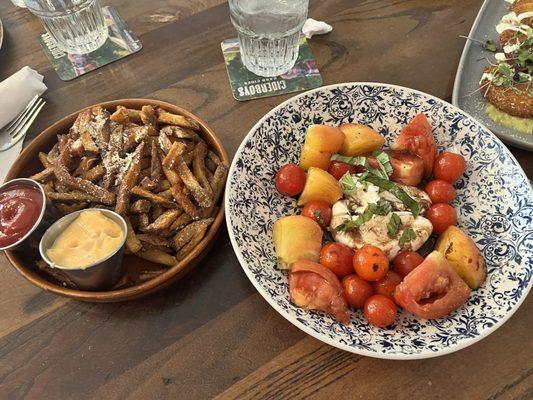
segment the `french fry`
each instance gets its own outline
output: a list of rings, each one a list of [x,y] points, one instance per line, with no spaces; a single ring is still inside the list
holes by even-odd
[[[186,226],[178,232],[176,234],[173,239],[174,248],[178,251],[184,246],[191,241],[198,232],[205,229],[211,225],[214,220],[213,218],[208,218],[193,222]]]
[[[167,154],[172,146],[172,142],[165,133],[164,133],[162,129],[159,134],[159,140],[158,140],[160,148],[163,152],[163,153]]]
[[[116,176],[119,169],[118,161],[122,152],[123,144],[123,136],[124,132],[123,125],[115,123],[111,123],[110,139],[109,140],[108,149],[104,156],[103,161],[105,168],[105,173],[103,181],[103,187],[107,189],[113,185]]]
[[[157,139],[152,139],[151,143],[151,147],[150,152],[151,150],[150,158],[151,162],[150,167],[150,177],[151,181],[158,185],[160,181],[162,174],[162,167],[160,157],[160,151],[157,145]]]
[[[158,249],[152,247],[142,251],[136,253],[137,256],[143,259],[159,264],[169,266],[174,266],[177,262],[176,258]]]
[[[164,179],[160,181],[159,185],[159,189],[160,193],[162,191],[168,190],[171,186],[171,185],[168,179]]]
[[[140,213],[138,217],[138,224],[140,228],[142,228],[148,226],[150,223],[148,213]]]
[[[129,203],[131,193],[131,189],[136,185],[139,176],[140,168],[140,161],[143,149],[144,149],[144,142],[141,142],[137,147],[127,172],[125,174],[120,184],[117,195],[116,202],[115,212],[122,215],[126,213]]]
[[[215,172],[218,165],[219,164],[214,163],[210,158],[206,158],[205,160],[205,164],[208,169],[211,173],[213,173]]]
[[[82,191],[83,192],[95,197],[100,198],[100,202],[105,204],[112,205],[115,203],[115,194],[105,189],[98,186],[87,180],[71,176],[64,165],[58,162],[54,167],[54,173],[59,182],[70,188]]]
[[[214,202],[218,201],[218,200],[222,193],[224,189],[227,176],[229,170],[227,166],[221,163],[217,168],[210,183],[213,190],[214,196]]]
[[[156,204],[158,204],[166,208],[178,208],[178,206],[175,202],[169,201],[164,198],[160,196],[137,186],[136,186],[131,189],[131,193],[137,196],[145,198]]]
[[[98,164],[99,159],[93,156],[83,156],[80,161],[77,167],[72,174],[74,176],[80,176]]]
[[[186,145],[182,143],[178,142],[174,142],[165,157],[164,157],[162,162],[162,166],[169,169],[173,169],[179,157],[184,153],[186,149]]]
[[[151,219],[154,221],[162,215],[164,211],[162,206],[157,204],[152,208],[151,217]]]
[[[177,172],[187,188],[190,190],[194,198],[198,204],[202,207],[211,207],[213,204],[213,200],[210,195],[199,183],[193,174],[187,166],[181,157],[177,158],[176,166]]]
[[[47,155],[45,153],[41,152],[39,152],[38,157],[44,168],[49,168],[53,167],[53,163],[49,160]]]
[[[181,210],[171,209],[172,210],[167,210],[157,217],[154,222],[143,228],[142,229],[144,232],[155,233],[159,232],[171,226],[175,220],[182,212]]]
[[[170,185],[171,186],[181,186],[183,183],[177,172],[173,170],[163,166],[162,169],[164,174],[168,181]]]
[[[173,185],[170,189],[175,201],[179,204],[184,211],[194,219],[198,218],[200,214],[198,207],[196,207],[188,197],[178,185]]]
[[[199,141],[195,147],[194,151],[193,166],[193,170],[194,174],[202,186],[207,192],[210,197],[213,197],[212,189],[209,182],[207,178],[206,169],[204,161],[206,157],[207,151],[207,147],[204,141]]]
[[[141,241],[137,238],[136,234],[128,217],[125,217],[124,219],[126,223],[127,227],[127,233],[126,238],[125,245],[128,250],[133,253],[137,253],[141,250],[142,246],[142,245]]]
[[[129,208],[130,213],[140,214],[143,213],[147,213],[150,211],[151,205],[150,201],[143,199],[139,199],[132,203],[130,207]]]
[[[99,203],[102,201],[97,197],[93,196],[86,193],[76,191],[70,192],[51,192],[47,191],[46,194],[49,199],[54,201],[67,202],[84,202]]]
[[[142,241],[140,242],[145,242],[151,245],[155,246],[159,246],[170,247],[170,241],[157,235],[153,234],[138,234],[137,237]]]
[[[167,271],[165,270],[151,270],[149,271],[141,271],[138,276],[138,280],[141,282],[144,282],[152,279],[162,274],[163,273]]]
[[[53,167],[49,167],[34,175],[30,176],[30,179],[43,183],[48,181],[54,177],[54,172]]]
[[[221,164],[221,161],[219,157],[214,151],[210,150],[209,149],[207,155],[210,161],[211,160],[217,166]]]
[[[201,241],[204,237],[206,233],[208,228],[206,227],[196,232],[193,238],[184,246],[177,252],[176,257],[179,261],[185,258]]]
[[[141,187],[144,189],[151,191],[155,190],[158,186],[158,185],[151,180],[148,176],[145,176],[141,179],[140,186]],[[143,172],[141,172],[141,177],[143,174]]]
[[[87,171],[81,175],[81,178],[85,179],[92,182],[100,180],[104,176],[106,171],[102,164],[100,164],[96,166]]]
[[[80,203],[68,204],[61,203],[55,204],[56,209],[61,213],[61,214],[66,215],[76,211],[83,210],[81,209],[87,208],[88,204],[87,202],[78,202]]]
[[[156,112],[157,112],[157,121],[162,124],[176,125],[181,127],[188,128],[195,130],[200,130],[200,125],[195,121],[187,117],[170,113],[158,108]]]
[[[119,105],[114,113],[110,115],[110,120],[122,124],[126,124],[131,121],[132,122],[141,122],[140,110],[128,109]]]
[[[167,136],[171,136],[178,139],[183,139],[192,140],[196,142],[202,140],[199,135],[195,132],[193,130],[172,125],[169,125],[162,128],[161,132],[165,133]]]
[[[152,126],[154,128],[153,131],[156,132],[157,124],[157,117],[155,113],[155,111],[153,107],[149,105],[144,105],[140,113],[140,117],[143,124]]]

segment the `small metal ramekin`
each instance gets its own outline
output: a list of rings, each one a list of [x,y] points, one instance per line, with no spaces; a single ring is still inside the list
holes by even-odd
[[[26,178],[18,178],[9,181],[0,186],[0,191],[16,185],[27,186],[35,188],[39,190],[42,196],[42,205],[39,217],[31,229],[22,237],[17,241],[4,247],[0,247],[0,250],[19,250],[23,244],[35,248],[37,247],[42,235],[57,218],[53,208],[48,202],[44,189],[39,182]]]
[[[53,269],[54,275],[65,276],[65,281],[74,283],[79,289],[88,290],[101,290],[108,289],[117,283],[123,273],[122,263],[123,251],[127,233],[127,226],[125,221],[119,214],[106,209],[90,208],[77,211],[67,215],[55,222],[45,233],[40,242],[39,249],[42,259]],[[123,233],[123,239],[120,245],[115,251],[104,258],[90,265],[78,268],[66,268],[52,262],[47,256],[46,251],[52,247],[56,239],[74,220],[80,213],[89,210],[96,210],[101,212],[108,217],[119,224]]]

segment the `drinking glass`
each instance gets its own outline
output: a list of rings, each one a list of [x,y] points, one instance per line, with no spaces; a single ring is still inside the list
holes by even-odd
[[[241,59],[246,68],[257,75],[267,77],[278,76],[290,70],[294,65],[299,53],[299,42],[301,29],[307,17],[308,0],[229,0],[231,20],[237,31],[240,43]]]
[[[26,7],[39,18],[46,30],[55,41],[59,49],[69,54],[84,54],[89,53],[99,48],[106,41],[108,34],[99,0],[25,0]]]

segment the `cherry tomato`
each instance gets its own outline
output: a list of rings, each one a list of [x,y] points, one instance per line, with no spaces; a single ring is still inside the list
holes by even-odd
[[[275,184],[278,191],[282,194],[289,196],[295,196],[301,193],[305,185],[306,177],[304,170],[295,164],[289,163],[280,168],[275,177]]]
[[[379,327],[384,328],[393,323],[397,314],[397,308],[393,300],[390,298],[381,294],[375,294],[366,300],[364,307],[364,315],[368,322],[373,325]]]
[[[434,168],[434,175],[436,179],[444,180],[448,182],[453,184],[456,180],[460,178],[464,172],[466,167],[466,162],[463,156],[459,154],[448,152],[444,152],[439,155],[435,161]]]
[[[374,294],[374,291],[371,284],[354,274],[351,274],[344,277],[341,282],[343,289],[344,295],[349,306],[356,308],[363,308],[365,303],[368,298]]]
[[[453,187],[448,181],[442,180],[437,179],[429,182],[424,189],[430,198],[433,204],[438,203],[451,203],[456,195],[455,189]]]
[[[432,223],[433,227],[433,231],[438,234],[444,232],[448,227],[452,225],[456,225],[457,221],[457,217],[456,212],[454,208],[448,204],[440,203],[432,205],[426,213],[426,218]]]
[[[398,254],[393,260],[393,270],[399,275],[403,278],[409,274],[413,270],[424,261],[424,257],[422,257],[419,253],[412,251],[403,251]]]
[[[354,252],[348,247],[339,243],[334,242],[326,244],[322,247],[320,259],[320,263],[332,271],[339,279],[349,274],[353,273],[353,268],[352,261],[353,263]]]
[[[378,281],[372,282],[373,289],[376,294],[381,294],[389,297],[392,299],[394,294],[395,288],[402,282],[402,277],[398,274],[390,270],[386,275],[386,276]]]
[[[329,225],[331,220],[332,214],[331,208],[328,203],[323,201],[317,200],[309,202],[305,205],[302,211],[302,215],[310,218],[316,221],[323,228]]]
[[[364,171],[364,166],[356,166],[352,165],[342,162],[336,161],[332,161],[327,171],[332,175],[339,181],[345,173],[348,172],[351,174],[359,173]]]
[[[378,281],[386,275],[389,268],[389,263],[388,259],[382,250],[375,246],[369,245],[365,245],[356,251],[353,260],[353,266],[356,273],[362,278],[368,281]]]

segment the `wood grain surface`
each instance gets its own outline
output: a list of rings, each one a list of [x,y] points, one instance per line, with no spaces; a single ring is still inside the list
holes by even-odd
[[[282,318],[257,293],[240,268],[224,230],[209,255],[188,277],[150,298],[117,304],[86,304],[54,296],[28,284],[0,254],[0,399],[61,399],[209,399],[292,399],[533,399],[533,346],[530,329],[533,324],[533,302],[528,298],[513,317],[491,336],[464,350],[440,358],[417,361],[386,361],[350,354],[315,341]],[[0,13],[6,31],[0,55],[0,81],[27,64],[42,73],[49,88],[46,107],[32,127],[29,139],[62,117],[89,104],[120,98],[147,97],[172,102],[201,116],[221,138],[231,158],[247,132],[260,117],[291,95],[239,103],[232,98],[220,49],[220,41],[236,35],[230,23],[227,3],[220,0],[102,0],[103,5],[114,5],[143,43],[143,51],[69,82],[59,80],[36,40],[43,27],[30,13],[1,0]],[[392,83],[418,89],[449,101],[464,40],[458,36],[468,33],[482,0],[365,0],[310,1],[310,16],[328,21],[335,27],[332,33],[309,41],[326,84],[350,81],[371,81]],[[533,154],[510,148],[529,176],[533,179]]]

